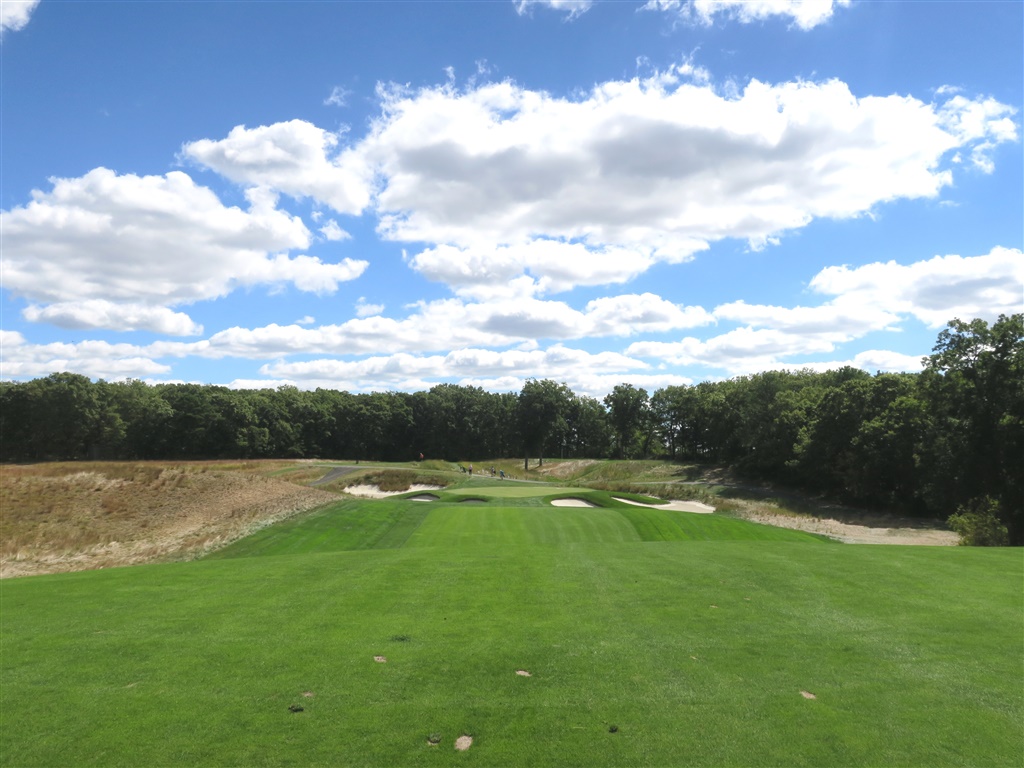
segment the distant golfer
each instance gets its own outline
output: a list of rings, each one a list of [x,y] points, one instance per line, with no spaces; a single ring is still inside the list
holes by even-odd
[[[471,463],[468,468],[468,471],[469,475],[472,475],[473,471],[473,467]]]

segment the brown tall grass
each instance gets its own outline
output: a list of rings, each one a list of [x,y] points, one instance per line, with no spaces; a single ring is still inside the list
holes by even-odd
[[[227,543],[267,523],[319,506],[336,498],[330,493],[266,476],[281,467],[282,463],[241,462],[217,463],[92,462],[1,466],[0,471],[0,576],[65,571],[191,557],[213,547]]]

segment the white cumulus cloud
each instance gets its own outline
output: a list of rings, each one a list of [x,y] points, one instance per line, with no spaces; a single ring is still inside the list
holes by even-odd
[[[193,336],[203,333],[203,327],[192,320],[187,314],[166,308],[134,303],[117,303],[99,299],[91,299],[78,302],[60,302],[44,306],[31,305],[22,312],[24,318],[32,322],[43,322],[69,329],[111,328],[125,331],[144,330],[175,336]]]
[[[101,320],[121,329],[140,328],[170,332],[196,332],[184,317],[157,309],[223,296],[240,286],[292,284],[300,290],[326,294],[335,290],[340,282],[357,278],[368,263],[346,259],[333,265],[309,255],[288,256],[286,251],[308,247],[311,235],[300,219],[276,208],[276,195],[264,189],[248,190],[249,210],[224,206],[210,189],[197,185],[187,174],[177,171],[161,176],[120,175],[99,167],[81,178],[51,178],[52,191],[33,191],[31,203],[0,213],[4,236],[4,257],[0,268],[5,288],[38,304],[57,305],[50,309],[36,307],[28,311],[38,320],[54,319],[60,324],[97,327]]]
[[[145,348],[127,344],[112,344],[102,341],[89,341],[73,343],[28,344],[22,339],[14,339],[15,344],[9,342],[10,332],[1,332],[4,345],[2,372],[3,377],[16,379],[35,378],[61,371],[77,373],[93,378],[113,380],[163,374],[170,372],[170,366],[157,362]]]
[[[657,262],[681,262],[717,239],[741,238],[758,248],[818,218],[848,218],[870,213],[875,206],[898,199],[933,198],[952,182],[952,153],[962,151],[988,158],[993,147],[1017,137],[1012,108],[989,99],[969,100],[959,94],[938,105],[901,95],[857,97],[840,81],[769,84],[753,80],[735,97],[722,96],[711,85],[684,81],[677,76],[605,82],[580,98],[564,99],[503,82],[458,91],[451,84],[412,91],[400,87],[381,90],[385,112],[355,149],[378,173],[379,232],[391,240],[433,243],[411,259],[410,265],[464,295],[489,295],[496,281],[530,275],[526,293],[567,289],[576,284],[625,281]]]
[[[295,197],[311,197],[326,204],[341,213],[358,214],[370,203],[372,173],[350,148],[339,149],[339,136],[319,128],[308,122],[297,119],[251,129],[241,125],[231,130],[226,138],[218,141],[203,139],[185,144],[181,150],[184,156],[240,184],[271,188]]]
[[[904,265],[893,262],[868,264],[859,267],[833,266],[820,271],[809,283],[812,290],[835,298],[817,307],[784,307],[748,304],[742,300],[720,305],[710,314],[715,320],[739,322],[746,325],[704,340],[689,336],[675,341],[638,340],[627,347],[624,354],[682,366],[698,365],[724,369],[732,376],[775,368],[811,368],[819,370],[852,365],[871,371],[921,370],[920,357],[884,350],[861,351],[852,360],[811,363],[789,363],[793,357],[831,354],[841,345],[876,331],[897,330],[908,316],[935,328],[941,328],[954,318],[995,320],[999,315],[1020,312],[1024,304],[1024,255],[1020,250],[996,247],[989,254],[971,257],[941,256]]]
[[[7,31],[18,31],[27,25],[33,12],[40,0],[1,0],[0,5],[0,35]]]
[[[288,363],[280,362],[265,365],[260,370],[261,374],[313,386],[332,386],[359,390],[375,388],[391,388],[407,390],[425,389],[445,379],[472,386],[481,386],[472,382],[488,381],[491,389],[504,389],[502,385],[493,386],[497,382],[503,382],[512,390],[521,389],[524,371],[530,376],[577,383],[599,375],[614,378],[620,373],[647,371],[649,365],[645,362],[612,352],[591,353],[557,344],[546,349],[498,351],[474,348],[457,349],[442,355],[420,355],[405,353],[370,357],[355,361],[324,359]]]
[[[693,21],[710,26],[719,16],[745,23],[761,21],[775,17],[785,18],[802,30],[809,30],[829,20],[837,7],[848,7],[851,0],[650,0],[641,9],[675,13],[685,20]]]
[[[326,240],[333,241],[337,241],[350,239],[351,235],[340,227],[334,219],[330,219],[319,230]]]
[[[572,19],[576,18],[590,9],[593,4],[593,0],[513,0],[518,15],[524,15],[533,7],[537,6],[567,13],[567,18]]]
[[[992,322],[1000,315],[1020,312],[1024,303],[1024,254],[1018,249],[995,247],[988,254],[976,256],[945,255],[904,265],[892,261],[872,263],[858,267],[832,266],[821,271],[810,281],[810,287],[819,293],[835,296],[848,306],[861,306],[867,313],[877,308],[883,311],[911,315],[933,328],[940,328],[953,319],[981,318]]]

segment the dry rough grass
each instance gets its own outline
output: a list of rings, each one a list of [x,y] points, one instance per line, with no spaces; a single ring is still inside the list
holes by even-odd
[[[0,467],[0,578],[82,570],[194,558],[280,520],[338,499],[331,493],[264,476],[270,466],[253,462],[238,464],[164,464],[138,463],[79,463]]]
[[[597,460],[586,459],[562,461],[564,460],[553,461],[553,460],[536,470],[536,473],[560,479],[570,478],[574,477],[581,473],[587,468],[601,462]]]

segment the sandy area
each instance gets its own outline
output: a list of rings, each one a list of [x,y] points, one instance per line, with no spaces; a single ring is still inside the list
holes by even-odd
[[[577,498],[564,498],[562,499],[555,499],[550,502],[552,506],[561,507],[595,507],[596,505],[583,499]]]
[[[875,527],[845,523],[832,519],[822,519],[805,516],[786,515],[760,511],[752,513],[740,513],[743,518],[755,522],[825,535],[846,543],[945,546],[954,546],[959,544],[959,536],[951,531],[933,528],[917,527]]]
[[[364,498],[369,498],[380,499],[412,492],[432,491],[443,490],[443,486],[434,485],[416,484],[411,485],[408,489],[402,491],[388,492],[383,491],[376,485],[364,485],[347,486],[344,490],[345,493]]]
[[[715,507],[707,505],[694,501],[679,501],[675,500],[662,504],[647,504],[634,501],[620,497],[612,497],[619,501],[628,504],[646,507],[703,514],[710,514],[715,512]]]

